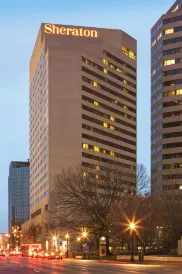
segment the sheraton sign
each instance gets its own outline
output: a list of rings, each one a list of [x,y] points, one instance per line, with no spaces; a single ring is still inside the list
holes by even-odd
[[[79,28],[62,27],[62,26],[60,27],[53,24],[45,24],[44,27],[44,32],[49,34],[66,35],[82,37],[90,37],[97,38],[98,36],[98,34],[96,30],[87,29]]]

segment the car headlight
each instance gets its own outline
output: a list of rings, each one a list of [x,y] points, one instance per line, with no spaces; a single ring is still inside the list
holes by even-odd
[[[54,255],[54,252],[52,252],[51,255]]]

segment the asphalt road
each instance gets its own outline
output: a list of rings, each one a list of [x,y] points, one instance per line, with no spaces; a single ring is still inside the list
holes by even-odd
[[[24,273],[25,274],[33,273],[52,274],[64,273],[81,274],[81,273],[86,274],[147,274],[154,274],[152,273],[161,274],[167,273],[172,274],[182,274],[182,264],[150,265],[125,264],[110,263],[104,262],[81,260],[76,260],[66,259],[62,261],[41,259],[16,257],[6,257],[4,258],[0,257],[0,273],[20,274]]]

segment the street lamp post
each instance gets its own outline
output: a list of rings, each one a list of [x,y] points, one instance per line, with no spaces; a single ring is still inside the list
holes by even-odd
[[[66,252],[66,256],[68,259],[68,241],[69,237],[68,232],[65,237],[66,237],[67,245],[66,244],[67,248]]]
[[[134,262],[134,252],[133,239],[133,231],[135,228],[135,224],[134,223],[130,223],[131,237],[132,241],[132,245],[131,258],[131,262]]]
[[[79,253],[80,239],[81,241],[80,237],[77,237],[78,247],[78,255]]]
[[[85,243],[85,239],[87,235],[88,234],[84,231],[82,234],[83,240],[84,245]],[[85,249],[85,245],[84,248],[84,260],[86,258]]]

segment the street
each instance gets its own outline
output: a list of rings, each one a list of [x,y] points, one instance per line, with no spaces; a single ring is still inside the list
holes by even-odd
[[[14,273],[12,274],[24,273],[28,274],[33,272],[45,274],[69,273],[78,274],[76,273],[95,274],[113,274],[111,273],[118,274],[122,274],[120,273],[127,274],[127,273],[134,274],[152,274],[154,273],[159,274],[163,273],[178,274],[182,274],[182,265],[178,264],[149,265],[129,264],[122,264],[102,262],[95,261],[67,259],[61,261],[30,258],[14,257],[0,257],[0,273]]]

